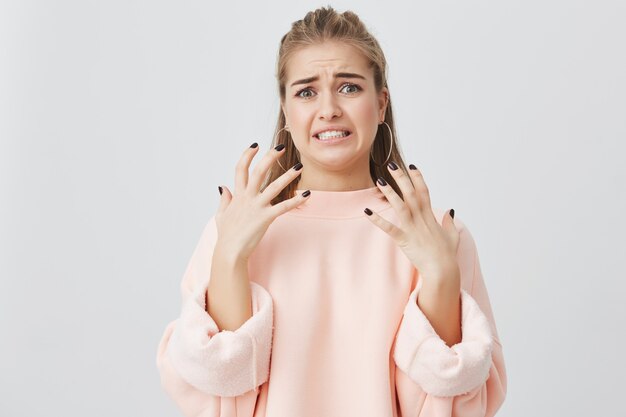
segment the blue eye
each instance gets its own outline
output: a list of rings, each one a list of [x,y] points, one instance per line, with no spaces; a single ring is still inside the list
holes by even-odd
[[[307,99],[311,97],[304,97],[300,94],[303,92],[307,91],[311,91],[308,87],[301,90],[299,90],[296,94],[297,97],[305,98]]]
[[[342,88],[345,87],[354,87],[355,89],[355,93],[361,90],[360,86],[356,85],[358,84],[347,83],[343,85]]]
[[[354,94],[357,92],[361,91],[362,89],[359,85],[351,83],[346,83],[344,84],[343,84],[341,90],[345,87],[354,87],[356,91],[349,92],[346,94]],[[312,92],[312,91],[309,86],[305,88],[300,90],[296,93],[296,97],[299,97],[305,99],[309,99],[313,96],[304,96],[300,93],[303,93],[307,91]]]

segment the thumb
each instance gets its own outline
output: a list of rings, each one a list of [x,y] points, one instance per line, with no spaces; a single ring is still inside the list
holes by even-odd
[[[454,209],[451,209],[445,213],[443,217],[442,222],[442,228],[448,235],[456,245],[459,240],[459,233],[454,223],[454,216],[455,212]]]
[[[232,195],[228,188],[224,186],[218,186],[218,191],[220,191],[221,196],[219,205],[217,211],[219,213],[223,212],[230,203],[232,199]]]

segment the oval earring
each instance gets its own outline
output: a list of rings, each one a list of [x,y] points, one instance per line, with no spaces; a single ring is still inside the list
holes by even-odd
[[[285,124],[285,126],[283,128],[279,129],[274,138],[273,143],[277,144],[276,143],[276,139],[279,134],[282,130],[287,130],[285,131],[289,132],[288,128],[289,129],[287,124]],[[277,162],[284,171],[287,172],[287,171],[282,165],[278,159],[277,158]],[[296,154],[299,161],[299,156],[296,149]]]
[[[385,124],[387,127],[389,131],[390,135],[390,148],[389,153],[386,159],[382,164],[378,164],[374,159],[372,153],[373,147],[373,145],[371,150],[370,151],[371,160],[373,161],[375,165],[380,167],[386,164],[389,159],[390,158],[393,147],[393,134],[391,129],[388,123],[383,121],[381,124]]]

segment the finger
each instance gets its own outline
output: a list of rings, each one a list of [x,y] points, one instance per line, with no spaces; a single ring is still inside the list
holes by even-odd
[[[405,170],[399,168],[396,163],[392,161],[386,166],[398,185],[402,193],[402,198],[410,210],[412,217],[413,215],[420,216],[420,207],[418,199],[418,195],[410,177],[403,171]]]
[[[221,190],[220,202],[219,203],[216,215],[221,213],[227,208],[230,203],[232,199],[232,195],[228,188],[224,186],[220,186]]]
[[[291,198],[285,200],[272,206],[269,211],[270,211],[271,215],[275,218],[295,208],[306,201],[310,197],[311,191],[307,190],[302,193],[298,194]]]
[[[398,215],[399,219],[402,224],[411,224],[412,220],[412,215],[410,210],[403,200],[389,184],[381,177],[379,177],[376,182],[378,187],[385,196]]]
[[[248,182],[248,173],[250,164],[253,158],[256,154],[258,150],[258,145],[255,141],[251,146],[244,151],[238,162],[236,166],[235,175],[235,193],[237,194],[242,193],[246,189]]]
[[[382,230],[393,238],[396,242],[400,242],[403,237],[403,233],[401,229],[396,226],[368,208],[367,207],[364,211],[368,218],[377,226]]]
[[[414,186],[417,197],[418,203],[423,216],[431,222],[436,220],[432,209],[430,196],[428,188],[424,180],[423,176],[421,172],[414,164],[409,164],[409,176]]]
[[[444,215],[442,221],[442,228],[449,238],[452,243],[455,250],[458,249],[458,245],[460,240],[459,236],[459,232],[454,222],[454,209],[449,209]]]
[[[246,192],[251,195],[255,195],[259,193],[260,187],[262,182],[265,178],[268,171],[278,158],[284,154],[285,144],[281,144],[271,149],[270,149],[253,169],[251,175],[249,182],[248,181]]]
[[[263,197],[262,203],[268,204],[288,185],[298,176],[302,173],[302,169],[303,167],[302,163],[298,162],[286,172],[276,179],[265,188],[261,194]]]

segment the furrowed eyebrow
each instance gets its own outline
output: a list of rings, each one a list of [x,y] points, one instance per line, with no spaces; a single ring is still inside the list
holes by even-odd
[[[340,72],[334,74],[334,79],[341,78],[356,78],[365,80],[366,78],[360,75],[355,73]],[[319,76],[315,76],[311,77],[299,80],[296,81],[291,84],[290,87],[301,84],[306,84],[319,80]]]

